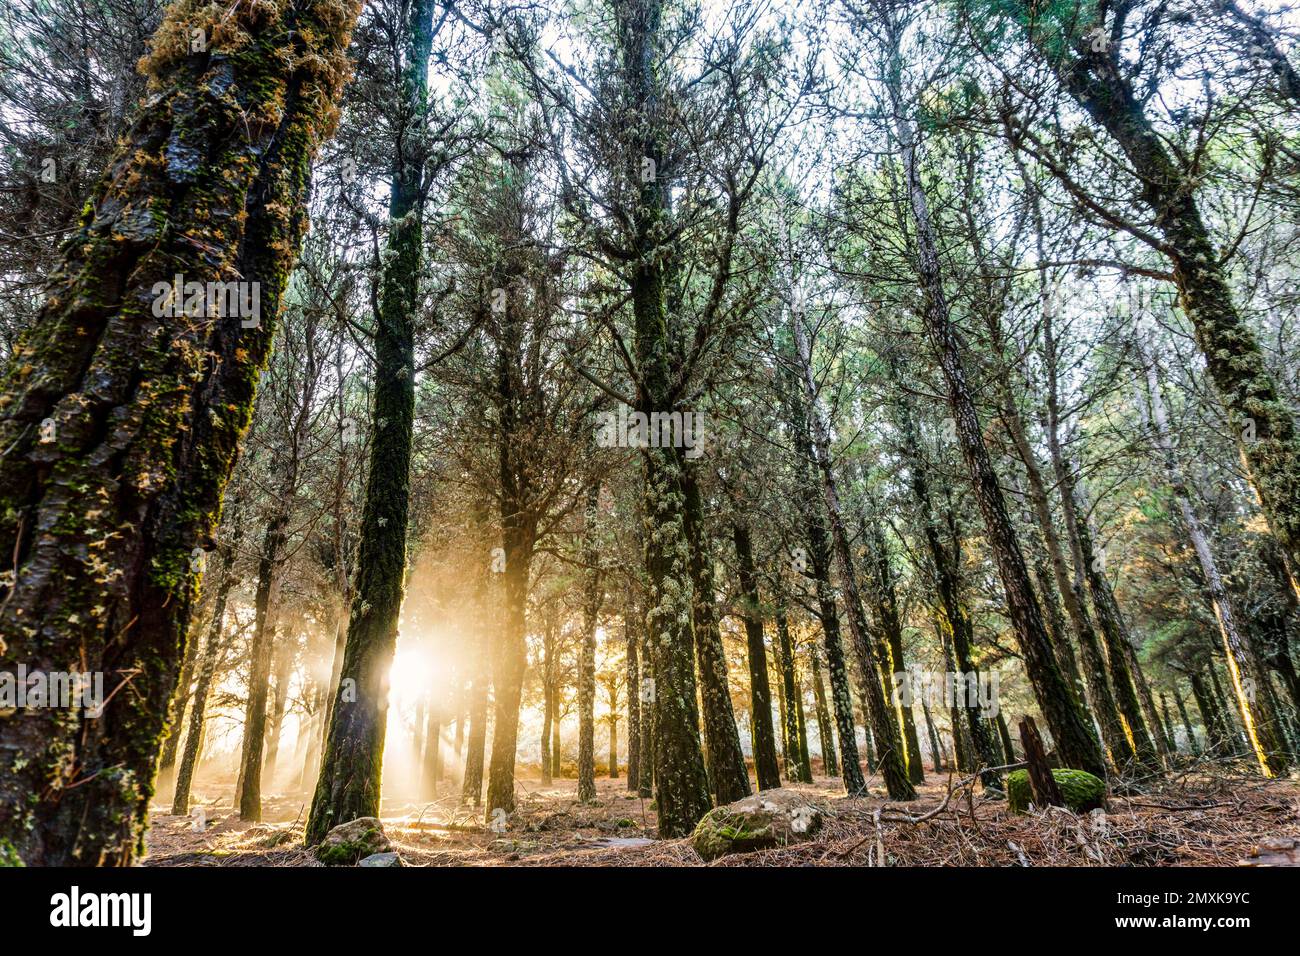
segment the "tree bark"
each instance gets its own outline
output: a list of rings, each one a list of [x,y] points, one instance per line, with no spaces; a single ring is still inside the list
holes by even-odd
[[[142,63],[152,87],[96,188],[52,278],[47,302],[0,379],[0,549],[16,575],[0,584],[0,667],[104,672],[117,692],[99,720],[46,708],[25,713],[0,728],[0,836],[27,865],[128,865],[140,851],[157,759],[201,571],[193,550],[209,546],[240,438],[249,424],[256,380],[270,348],[284,291],[306,223],[305,203],[315,149],[329,132],[346,68],[346,49],[359,4],[268,2],[197,14],[190,4],[174,4],[163,18],[154,52]],[[187,282],[242,280],[260,289],[260,322],[208,315],[153,318],[150,304],[177,273]],[[194,27],[214,27],[219,16],[224,26],[201,53],[177,39]],[[46,420],[54,422],[56,442],[41,442]]]
[[[785,730],[785,752],[788,777],[793,780],[812,783],[812,774],[808,757],[802,698],[797,677],[793,643],[791,638],[783,594],[778,593],[778,606],[775,613],[778,651],[778,664],[781,676],[785,709],[783,722]]]
[[[732,523],[733,540],[737,554],[739,583],[744,604],[743,617],[746,635],[750,678],[751,718],[754,762],[759,791],[781,786],[772,719],[772,702],[757,576],[748,526],[738,520]]]
[[[1139,180],[1141,199],[1153,210],[1160,239],[1156,248],[1170,260],[1183,309],[1190,321],[1209,374],[1232,423],[1247,472],[1269,526],[1284,551],[1293,588],[1300,594],[1300,441],[1291,410],[1267,366],[1255,335],[1236,309],[1222,257],[1203,221],[1194,185],[1201,173],[1177,163],[1147,116],[1128,79],[1118,48],[1095,50],[1082,33],[1071,49],[1061,56],[1049,55],[1050,64],[1074,99],[1118,144]],[[1032,28],[1034,3],[1024,0],[1031,38],[1046,43]]]
[[[582,804],[594,801],[596,796],[594,777],[594,725],[596,632],[603,592],[599,564],[600,556],[596,533],[600,485],[594,482],[588,490],[585,509],[583,558],[586,565],[583,598],[583,628],[579,659],[578,698],[579,718],[578,799]]]
[[[898,397],[893,406],[904,459],[908,463],[909,485],[933,573],[937,600],[933,606],[936,627],[949,671],[955,674],[976,674],[971,652],[973,627],[961,593],[961,562],[955,515],[948,505],[944,514],[949,540],[942,535],[930,483],[933,467],[922,455],[917,428],[910,401],[901,387],[901,376],[893,355],[887,357],[886,367]],[[954,758],[959,770],[971,770],[970,764],[978,762],[987,767],[999,766],[996,742],[980,720],[977,708],[956,706],[955,701],[950,710],[954,747]],[[961,731],[965,722],[975,752],[974,759],[967,759]],[[993,771],[985,771],[981,778],[984,786],[999,787],[1001,776]]]
[[[1249,637],[1239,626],[1236,612],[1197,514],[1191,503],[1188,486],[1173,451],[1167,417],[1155,363],[1139,342],[1138,353],[1145,375],[1155,442],[1163,461],[1184,525],[1192,541],[1217,620],[1238,710],[1255,758],[1266,777],[1284,774],[1288,765],[1285,739],[1270,697],[1252,691],[1267,681]]]
[[[676,448],[642,448],[644,519],[653,532],[645,537],[644,555],[649,591],[646,626],[651,660],[655,791],[659,833],[664,838],[686,837],[711,807],[709,782],[701,750],[694,661],[694,597],[686,523],[682,460]],[[665,310],[665,264],[659,238],[667,215],[667,183],[641,174],[645,159],[656,169],[664,168],[666,147],[655,128],[661,120],[660,83],[654,64],[661,33],[662,0],[647,0],[615,10],[623,78],[632,115],[645,118],[632,132],[633,150],[623,171],[629,183],[638,184],[639,194],[632,218],[633,245],[637,258],[629,264],[636,364],[640,375],[636,397],[637,411],[649,416],[654,411],[672,411],[677,401],[674,362],[675,317]]]
[[[880,663],[873,655],[847,534],[843,521],[838,486],[830,458],[828,429],[818,406],[818,391],[811,364],[811,356],[801,315],[792,309],[791,322],[811,428],[812,450],[820,473],[831,542],[836,561],[850,629],[851,641],[859,667],[860,689],[879,751],[879,768],[891,800],[915,800],[915,790],[907,774],[901,737],[885,698],[879,675]]]
[[[809,648],[809,654],[815,705],[815,712],[821,755],[823,762],[823,773],[829,776],[838,776],[834,730],[831,723],[822,676],[820,657],[820,652],[814,643]]]
[[[693,588],[693,617],[708,773],[716,804],[725,805],[749,795],[751,790],[729,688],[726,660],[716,610],[713,549],[704,520],[704,507],[694,466],[682,465],[685,524]]]
[[[826,658],[829,687],[839,746],[839,767],[846,792],[851,796],[864,795],[866,791],[856,740],[850,684],[841,641],[835,589],[831,581],[832,552],[825,510],[825,499],[814,470],[817,466],[809,421],[809,407],[801,397],[803,386],[796,381],[801,361],[797,349],[786,349],[782,380],[786,410],[794,438],[798,492],[798,505],[807,547],[803,562],[814,584]]]
[[[1063,763],[1104,777],[1106,769],[1101,750],[1077,700],[1058,665],[1026,565],[1007,512],[1004,497],[987,448],[961,357],[963,351],[951,322],[938,253],[938,244],[921,178],[911,121],[905,115],[901,87],[901,63],[896,23],[887,15],[885,28],[891,47],[887,82],[915,232],[916,266],[923,297],[922,320],[936,353],[948,391],[949,404],[956,423],[959,444],[971,478],[973,492],[985,523],[989,545],[998,567],[1009,615],[1036,696]]]
[[[625,663],[626,671],[627,726],[628,730],[627,788],[630,793],[639,790],[640,760],[640,723],[642,718],[640,704],[640,676],[637,613],[626,613],[624,620],[626,647]]]
[[[219,546],[221,562],[217,575],[218,588],[215,595],[192,703],[190,720],[177,772],[172,808],[173,815],[182,816],[188,814],[190,793],[194,771],[197,767],[200,741],[206,716],[206,707],[211,686],[221,654],[224,621],[229,595],[235,583],[234,562],[243,531],[240,515],[236,513],[231,517],[229,538]]]
[[[867,564],[868,593],[871,597],[877,625],[881,633],[881,656],[884,663],[883,675],[888,686],[893,689],[894,704],[903,733],[909,777],[914,784],[924,783],[924,771],[910,694],[899,693],[898,681],[908,680],[902,642],[902,624],[899,614],[893,567],[880,521],[869,521],[863,516],[861,527],[867,543]]]
[[[387,238],[374,340],[373,428],[357,565],[358,573],[340,674],[341,689],[333,707],[321,771],[305,831],[308,845],[319,843],[332,827],[362,817],[378,817],[388,706],[388,672],[392,663],[405,584],[414,403],[414,322],[419,310],[423,248],[423,182],[428,148],[423,135],[402,136],[395,145]],[[402,123],[423,127],[427,110],[428,65],[432,48],[434,0],[416,0],[412,7],[399,89]]]
[[[236,798],[242,820],[256,822],[261,820],[261,782],[270,678],[278,624],[281,562],[287,538],[286,530],[289,518],[287,505],[282,498],[266,528],[258,568],[258,580],[254,600],[254,622],[240,767]]]

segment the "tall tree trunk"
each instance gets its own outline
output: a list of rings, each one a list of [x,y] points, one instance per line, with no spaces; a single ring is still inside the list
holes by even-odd
[[[959,540],[955,518],[950,507],[945,510],[945,523],[949,531],[948,544],[940,532],[940,524],[929,480],[934,469],[922,454],[915,420],[909,398],[901,386],[901,376],[894,357],[888,356],[886,366],[898,398],[893,407],[904,459],[908,463],[909,485],[933,573],[937,600],[933,605],[935,624],[949,671],[955,674],[976,675],[972,657],[973,626],[961,595]],[[980,720],[977,707],[960,707],[953,701],[950,712],[953,731],[954,757],[959,770],[969,770],[973,762],[989,768],[999,765],[996,742]],[[969,760],[963,746],[962,725],[964,721],[977,754]],[[987,770],[980,779],[988,787],[1000,786],[1000,774]]]
[[[1300,439],[1292,411],[1269,370],[1255,336],[1234,303],[1224,261],[1204,223],[1197,199],[1196,184],[1201,171],[1184,167],[1173,158],[1133,90],[1116,43],[1097,50],[1082,30],[1072,49],[1048,54],[1051,65],[1072,97],[1117,143],[1140,181],[1142,200],[1152,209],[1160,239],[1152,244],[1170,260],[1183,309],[1192,326],[1209,374],[1232,423],[1251,484],[1257,492],[1263,514],[1285,554],[1292,586],[1300,595]],[[1032,27],[1035,3],[1023,0],[1032,38],[1041,45],[1058,43]],[[1104,21],[1091,25],[1104,30]]]
[[[751,790],[729,688],[726,659],[719,627],[715,595],[714,554],[704,516],[704,505],[694,466],[683,465],[683,484],[685,524],[694,594],[693,618],[707,759],[706,764],[716,804],[725,805],[749,795]]]
[[[251,663],[248,685],[240,768],[236,797],[242,820],[256,822],[261,820],[261,782],[266,731],[267,705],[280,606],[281,564],[287,537],[286,530],[289,518],[286,501],[282,498],[265,532],[259,563],[258,580],[254,601],[254,630],[251,645]],[[284,484],[290,486],[297,482],[290,478]]]
[[[639,790],[640,760],[640,723],[642,718],[640,704],[640,668],[639,664],[638,615],[634,613],[625,613],[624,626],[626,645],[625,663],[626,669],[627,726],[628,730],[627,787],[629,793]]]
[[[187,706],[190,702],[192,685],[200,641],[197,635],[190,634],[187,638],[176,690],[169,711],[168,730],[159,761],[158,776],[163,779],[173,770],[183,729]]]
[[[959,442],[970,476],[976,501],[984,519],[989,546],[998,567],[1009,614],[1030,681],[1063,763],[1102,776],[1106,773],[1104,758],[1082,709],[1057,662],[1026,565],[1007,512],[1004,497],[986,445],[962,360],[962,347],[951,322],[938,253],[938,243],[920,173],[920,164],[910,119],[905,115],[901,84],[901,59],[897,26],[890,11],[884,18],[891,51],[886,83],[892,107],[915,232],[916,268],[924,298],[922,312],[924,324],[941,366]]]
[[[820,473],[831,542],[837,564],[853,647],[859,668],[860,688],[879,753],[879,768],[891,800],[915,800],[915,790],[907,774],[901,738],[878,677],[880,665],[873,653],[847,534],[843,520],[838,486],[831,462],[828,429],[818,405],[818,392],[802,317],[792,309],[791,321],[811,429],[812,449]]]
[[[552,773],[551,734],[552,722],[555,718],[555,706],[553,684],[554,679],[553,670],[555,666],[554,655],[554,638],[552,625],[548,619],[547,631],[543,639],[543,673],[542,680],[543,702],[543,718],[540,737],[541,786],[551,786],[553,782]]]
[[[292,647],[282,643],[276,655],[273,674],[274,688],[267,738],[265,764],[265,779],[268,785],[274,785],[274,777],[288,701],[288,687],[291,676],[294,656]]]
[[[360,4],[271,1],[196,14],[192,4],[175,3],[164,15],[156,48],[142,64],[153,84],[64,249],[45,304],[0,381],[0,551],[17,574],[0,588],[0,667],[100,672],[131,681],[129,692],[115,694],[100,719],[48,708],[32,710],[0,726],[0,837],[29,865],[128,865],[141,850],[155,769],[201,569],[193,551],[210,543],[237,448],[250,420],[255,385],[278,323],[281,300],[307,220],[305,204],[316,147],[329,130],[346,70],[346,50]],[[178,273],[188,282],[240,280],[259,290],[261,317],[151,316],[151,304]],[[223,27],[202,52],[175,40],[194,28],[214,27],[219,16]],[[42,443],[44,420],[54,422],[58,442]],[[83,560],[89,542],[102,542],[93,561]]]
[[[932,756],[932,766],[935,774],[941,774],[941,747],[926,697],[922,695],[921,705],[929,739]]]
[[[1127,627],[1103,568],[1104,560],[1096,551],[1086,517],[1089,505],[1082,479],[1074,476],[1067,462],[1064,471],[1070,478],[1061,484],[1061,492],[1072,499],[1072,506],[1065,509],[1067,520],[1073,523],[1078,542],[1083,572],[1092,598],[1106,649],[1117,705],[1123,718],[1137,759],[1149,771],[1159,770],[1158,750],[1154,745],[1138,697],[1130,663],[1131,643]]]
[[[578,801],[584,803],[595,801],[594,724],[596,631],[603,592],[599,565],[600,555],[596,534],[600,485],[594,482],[588,490],[585,511],[583,556],[587,566],[583,597],[583,628],[579,659],[578,698],[579,718]]]
[[[882,640],[881,656],[885,663],[883,673],[887,684],[892,688],[895,708],[903,733],[909,777],[915,785],[924,782],[924,771],[910,695],[900,693],[899,682],[908,680],[902,644],[902,623],[899,615],[893,568],[887,543],[879,520],[868,521],[863,514],[861,528],[867,544],[867,570],[868,588]],[[863,475],[864,486],[868,477]]]
[[[809,421],[809,408],[802,398],[803,386],[798,383],[800,363],[798,350],[786,350],[782,380],[787,415],[794,437],[798,491],[798,505],[807,546],[800,571],[807,570],[814,582],[826,656],[829,687],[839,746],[839,767],[846,792],[852,797],[867,793],[857,747],[851,690],[841,642],[835,589],[831,581],[832,552],[823,496],[814,470],[817,466]]]
[[[618,779],[619,774],[617,725],[618,721],[617,700],[615,696],[611,695],[610,702],[610,713],[608,718],[609,730],[609,752],[608,773],[609,779]]]
[[[1174,692],[1174,697],[1187,738],[1189,750],[1194,755],[1200,756],[1200,748],[1182,695],[1175,685]]]
[[[1237,750],[1232,733],[1225,720],[1225,716],[1220,710],[1204,678],[1204,668],[1193,671],[1190,675],[1190,681],[1194,697],[1202,716],[1202,721],[1206,731],[1209,750],[1218,755],[1232,754]]]
[[[639,656],[641,667],[641,677],[638,693],[640,697],[640,718],[637,732],[639,739],[638,749],[641,756],[638,777],[638,797],[649,798],[653,796],[654,774],[654,724],[653,689],[654,685],[652,657],[648,647],[649,631],[643,626],[639,626],[641,649]],[[644,625],[644,618],[638,613],[638,625]]]
[[[1055,582],[1055,591],[1062,599],[1078,644],[1087,678],[1085,689],[1090,706],[1112,760],[1117,767],[1125,768],[1136,758],[1136,752],[1124,730],[1101,645],[1084,597],[1081,558],[1076,557],[1074,576],[1070,573],[1061,539],[1057,532],[1041,467],[1015,403],[1009,380],[1004,377],[1002,385],[1003,401],[1002,417],[1023,464],[1028,482],[1028,494]],[[1048,441],[1053,450],[1053,464],[1059,456],[1055,432],[1055,419],[1049,410],[1047,418]],[[1043,324],[1051,323],[1050,305],[1044,309]],[[1058,647],[1065,642],[1065,634],[1057,633]],[[1045,582],[1039,590],[1046,595],[1048,589]],[[1053,401],[1049,391],[1048,405]],[[1047,361],[1055,360],[1050,353]]]
[[[1166,413],[1155,364],[1140,343],[1139,358],[1144,368],[1155,441],[1162,458],[1184,525],[1192,541],[1218,623],[1235,699],[1253,754],[1266,777],[1284,774],[1288,765],[1285,738],[1270,696],[1255,693],[1268,680],[1248,634],[1242,630],[1206,535],[1190,499],[1190,492],[1173,450]]]
[[[515,767],[521,698],[527,662],[526,629],[526,604],[533,544],[531,526],[521,527],[517,511],[509,505],[503,505],[505,569],[502,573],[504,589],[504,613],[495,650],[492,677],[495,712],[485,811],[489,819],[497,808],[512,814],[515,804]],[[557,710],[552,726],[558,738],[559,715]],[[557,742],[554,758],[558,765],[559,755]]]
[[[733,540],[737,554],[741,596],[744,602],[743,614],[749,664],[753,753],[758,790],[780,788],[780,777],[772,719],[772,702],[757,575],[748,526],[737,520],[732,523]]]
[[[644,519],[655,532],[645,537],[644,554],[649,590],[647,619],[648,643],[651,652],[655,795],[660,836],[669,839],[688,835],[711,807],[709,782],[700,745],[700,725],[694,665],[693,587],[685,516],[682,460],[676,448],[642,448]],[[655,411],[670,411],[676,406],[674,348],[676,318],[665,311],[665,269],[660,237],[668,209],[667,183],[641,175],[645,160],[656,170],[664,167],[666,147],[653,128],[661,121],[660,81],[653,66],[661,38],[662,0],[648,0],[616,8],[618,40],[631,115],[641,117],[644,125],[632,131],[633,151],[623,171],[629,183],[639,183],[639,194],[633,217],[635,260],[629,264],[636,363],[640,374],[636,410],[648,416]]]
[[[1170,713],[1167,696],[1162,693],[1160,699],[1162,725],[1167,751],[1172,754],[1177,752],[1176,739]]]
[[[820,652],[814,643],[809,648],[810,665],[814,694],[815,712],[821,755],[823,762],[823,773],[829,776],[838,776],[834,731],[831,723],[821,671]]]
[[[423,731],[424,743],[421,763],[419,771],[419,800],[437,800],[442,766],[442,738],[443,716],[442,701],[435,697],[428,701]]]
[[[1017,763],[1013,740],[1003,711],[1000,709],[996,719],[997,727],[1003,748],[1006,765]]]
[[[476,667],[469,693],[469,728],[462,785],[462,803],[470,803],[476,808],[481,807],[488,714],[488,696],[489,674],[482,645],[487,637],[480,628]]]
[[[234,562],[243,531],[241,515],[237,512],[231,516],[229,538],[219,546],[220,564],[216,579],[218,583],[195,688],[190,720],[177,772],[172,808],[173,815],[182,816],[188,813],[190,792],[194,772],[198,762],[200,740],[206,716],[207,699],[221,654],[224,622],[229,595],[236,581]]]
[[[414,404],[414,322],[419,311],[423,237],[423,181],[428,147],[423,134],[404,135],[408,124],[422,130],[427,110],[428,65],[432,47],[434,0],[414,0],[400,79],[402,132],[395,146],[388,228],[374,341],[373,428],[357,565],[358,573],[339,681],[356,694],[340,692],[334,704],[320,774],[306,828],[307,844],[318,844],[332,827],[362,817],[378,816],[388,705],[388,675],[393,657],[405,583],[410,470]]]
[[[778,664],[781,676],[785,709],[783,724],[785,731],[785,753],[788,778],[793,780],[812,783],[812,774],[808,759],[802,700],[797,678],[794,650],[784,603],[784,594],[777,593],[778,605],[775,613],[778,653]]]

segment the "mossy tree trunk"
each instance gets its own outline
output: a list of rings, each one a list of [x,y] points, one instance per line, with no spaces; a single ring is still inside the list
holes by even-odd
[[[886,81],[915,234],[915,267],[923,297],[922,320],[942,371],[959,445],[971,479],[973,493],[985,524],[989,546],[998,568],[1008,611],[1031,684],[1064,764],[1105,776],[1105,762],[1084,711],[1060,669],[1027,568],[984,437],[962,359],[963,349],[951,320],[938,251],[938,241],[921,175],[921,163],[912,122],[903,99],[898,25],[891,15],[884,15],[884,29],[890,47]]]
[[[219,544],[220,565],[216,573],[217,586],[203,650],[199,663],[189,722],[177,771],[172,806],[172,815],[186,815],[189,811],[190,788],[197,765],[209,693],[222,652],[224,623],[229,596],[237,580],[234,570],[234,563],[243,532],[242,515],[233,510],[228,524],[229,536]],[[179,727],[172,732],[179,734]]]
[[[347,71],[345,53],[359,5],[338,0],[296,3],[271,0],[225,9],[178,1],[167,10],[144,65],[151,85],[64,251],[39,319],[15,350],[0,388],[0,547],[13,574],[0,582],[0,666],[105,673],[108,688],[121,688],[97,721],[77,711],[42,709],[24,713],[0,726],[0,838],[32,865],[125,865],[140,852],[156,766],[202,564],[193,551],[210,546],[239,440],[248,426],[258,374],[268,355],[284,291],[306,223],[305,201],[316,147],[332,128],[335,104]],[[256,325],[246,316],[153,316],[154,287],[179,274],[188,282],[231,281],[258,283],[261,316]],[[207,31],[206,50],[191,50],[191,29]]]
[[[828,428],[818,405],[818,393],[803,316],[792,308],[790,318],[810,426],[812,451],[820,475],[832,550],[835,557],[853,647],[859,673],[859,688],[878,750],[880,771],[891,800],[912,800],[917,795],[907,773],[901,735],[885,697],[880,677],[881,662],[876,659],[868,629],[847,532],[844,523],[838,484],[831,460]]]
[[[322,766],[307,824],[307,844],[317,844],[332,827],[362,817],[378,816],[388,705],[388,673],[392,663],[405,584],[415,370],[414,320],[419,311],[423,245],[424,178],[428,147],[423,134],[428,98],[428,65],[432,47],[434,0],[418,0],[411,6],[400,79],[398,115],[400,133],[394,145],[388,228],[373,341],[372,436],[357,563],[358,572],[337,692],[323,753]]]
[[[1286,772],[1288,762],[1285,735],[1270,694],[1261,693],[1268,680],[1250,636],[1242,627],[1197,512],[1192,504],[1187,484],[1174,452],[1155,362],[1143,346],[1139,346],[1139,358],[1144,371],[1156,446],[1162,458],[1184,526],[1192,542],[1218,624],[1235,700],[1253,754],[1265,776],[1275,776]]]
[[[626,612],[624,620],[624,627],[626,643],[625,663],[626,671],[627,729],[628,742],[627,773],[627,788],[630,793],[638,790],[641,757],[639,728],[642,717],[640,703],[640,676],[638,629],[638,615],[634,612]]]
[[[749,664],[753,760],[759,790],[780,788],[780,776],[772,718],[772,697],[762,619],[762,608],[749,528],[742,520],[732,522],[733,542],[737,555],[737,571],[743,603],[743,620],[747,644],[747,657]]]
[[[814,583],[819,617],[822,627],[830,696],[838,737],[838,766],[847,793],[852,796],[866,794],[866,788],[857,747],[850,682],[841,642],[836,592],[831,580],[831,546],[825,511],[825,502],[816,473],[817,466],[809,421],[810,410],[802,397],[803,388],[799,381],[799,358],[792,336],[782,336],[782,379],[784,405],[793,436],[797,487],[797,505],[806,546],[805,552],[792,555],[798,569],[807,573]]]
[[[909,489],[917,514],[916,518],[930,563],[936,599],[933,604],[935,624],[949,671],[965,675],[976,673],[971,654],[973,626],[962,596],[960,541],[954,514],[949,506],[944,513],[948,536],[942,534],[930,478],[935,468],[923,455],[915,419],[907,393],[902,388],[896,356],[886,356],[886,366],[897,397],[893,407],[895,423],[899,430],[902,455],[908,466]],[[960,769],[974,762],[966,759],[961,726],[965,721],[980,763],[985,767],[998,766],[997,746],[979,716],[978,708],[956,705],[955,700],[949,711],[953,729],[954,755]],[[986,786],[999,786],[1000,775],[988,770],[981,779]]]
[[[691,574],[682,457],[677,448],[642,448],[643,511],[646,528],[644,558],[649,590],[646,624],[653,683],[654,784],[660,836],[670,838],[688,835],[712,805],[701,746],[694,663],[694,587]],[[662,27],[662,0],[644,0],[615,6],[623,85],[636,126],[630,133],[633,151],[623,171],[629,183],[639,184],[631,221],[633,260],[628,263],[634,330],[634,356],[640,380],[637,384],[636,410],[646,415],[673,410],[679,398],[675,359],[675,318],[665,308],[665,250],[660,246],[668,212],[668,185],[664,180],[663,106],[659,98],[663,80],[655,72]],[[647,167],[658,175],[642,175]]]
[[[896,694],[895,708],[903,734],[909,777],[915,785],[924,782],[924,769],[910,696],[898,693],[897,681],[906,680],[906,668],[902,640],[902,623],[899,613],[893,563],[880,519],[868,520],[863,514],[861,526],[866,541],[868,590],[880,634],[886,686]]]
[[[803,698],[794,652],[794,646],[784,602],[785,598],[778,578],[777,591],[777,606],[774,614],[777,637],[778,663],[781,675],[786,712],[783,722],[787,739],[786,760],[790,779],[808,783],[812,783],[812,772],[808,749]]]
[[[715,801],[718,805],[726,805],[749,795],[751,789],[730,693],[727,664],[718,619],[714,573],[714,556],[710,532],[705,521],[703,495],[695,465],[683,463],[683,495],[693,591],[693,618],[708,774]]]
[[[594,751],[595,722],[594,709],[596,686],[595,673],[596,631],[603,594],[602,574],[600,566],[600,551],[596,534],[600,485],[594,482],[587,491],[584,516],[583,560],[586,565],[583,592],[583,617],[578,679],[579,734],[578,763],[578,801],[583,803],[594,801],[596,797]]]
[[[820,659],[820,652],[815,645],[810,645],[809,650],[810,668],[814,694],[816,720],[824,773],[829,776],[838,776],[834,730],[830,718],[830,714],[827,704]]]
[[[1097,125],[1106,131],[1122,151],[1138,181],[1141,200],[1153,211],[1157,235],[1138,235],[1170,260],[1181,303],[1206,362],[1206,369],[1233,426],[1249,480],[1256,491],[1263,514],[1285,554],[1292,586],[1300,595],[1300,437],[1291,408],[1272,375],[1253,331],[1238,311],[1232,295],[1224,261],[1207,228],[1199,206],[1196,186],[1202,172],[1175,158],[1152,123],[1128,76],[1120,42],[1096,46],[1088,35],[1093,28],[1105,30],[1104,7],[1090,5],[1077,13],[1065,8],[1078,22],[1065,25],[1038,20],[1039,3],[1021,0],[1026,28],[1031,40],[1047,51],[1048,61],[1070,94]],[[1051,51],[1062,29],[1070,30],[1071,41],[1060,54]]]

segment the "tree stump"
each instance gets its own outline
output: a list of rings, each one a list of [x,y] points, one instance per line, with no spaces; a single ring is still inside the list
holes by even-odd
[[[1066,802],[1054,777],[1046,755],[1045,747],[1032,716],[1025,715],[1019,723],[1019,732],[1028,769],[1029,780],[1034,804],[1042,809],[1050,805],[1065,806]]]

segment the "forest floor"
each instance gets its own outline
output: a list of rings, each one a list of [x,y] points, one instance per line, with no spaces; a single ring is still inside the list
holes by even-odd
[[[915,804],[887,803],[878,787],[869,798],[845,799],[837,779],[819,778],[812,785],[789,785],[828,810],[824,824],[810,840],[787,847],[722,857],[714,866],[888,865],[933,866],[1211,866],[1287,862],[1300,866],[1300,779],[1265,781],[1216,768],[1213,775],[1188,769],[1130,796],[1110,796],[1107,813],[1079,816],[1057,808],[1021,815],[1010,814],[1005,801],[959,790],[949,799],[951,778],[928,774]],[[596,802],[579,804],[574,779],[563,779],[544,789],[538,779],[520,779],[518,807],[503,833],[484,826],[481,813],[459,805],[459,788],[447,784],[448,797],[425,803],[386,801],[381,812],[386,833],[407,866],[705,866],[687,840],[656,840],[654,804],[628,793],[623,779],[598,778]],[[146,866],[320,866],[301,844],[309,794],[274,795],[264,801],[264,823],[244,824],[225,797],[188,817],[171,816],[163,803],[154,805]]]

